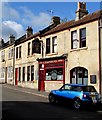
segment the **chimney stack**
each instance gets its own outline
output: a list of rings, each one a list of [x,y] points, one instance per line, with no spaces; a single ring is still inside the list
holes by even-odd
[[[10,45],[12,42],[13,44],[15,40],[15,36],[14,35],[10,35],[9,37],[9,41]]]
[[[1,37],[0,39],[0,48],[2,48],[4,44],[4,41]]]
[[[78,20],[82,18],[84,16],[88,14],[88,11],[86,9],[86,3],[84,2],[78,2],[78,7],[76,13],[76,20]]]
[[[60,17],[54,16],[52,18],[52,24],[58,25],[59,23],[60,25]]]
[[[33,34],[33,30],[32,27],[27,26],[29,27],[26,29],[26,37],[28,37],[32,35]]]

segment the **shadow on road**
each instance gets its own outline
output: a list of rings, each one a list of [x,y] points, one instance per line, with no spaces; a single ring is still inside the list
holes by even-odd
[[[65,104],[57,103],[59,104],[51,104],[47,102],[39,102],[23,101],[3,101],[2,104],[2,120],[90,120],[88,119],[93,120],[97,120],[95,119],[101,120],[102,116],[102,112],[101,114],[97,114],[97,111],[93,109],[77,110],[72,109],[72,107]]]

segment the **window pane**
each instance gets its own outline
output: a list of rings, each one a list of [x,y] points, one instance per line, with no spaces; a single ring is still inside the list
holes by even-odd
[[[73,48],[77,48],[78,44],[77,45],[77,41],[73,41]]]
[[[86,28],[82,29],[80,29],[80,47],[86,47]]]
[[[21,45],[19,48],[19,58],[21,58]]]
[[[86,36],[86,29],[81,29],[81,38],[85,38]]]
[[[27,81],[31,80],[30,79],[30,66],[28,66],[27,69]]]
[[[53,37],[52,40],[52,53],[56,53],[57,51],[57,37]]]
[[[50,53],[50,38],[49,38],[47,39],[46,40],[46,54]]]
[[[23,67],[23,81],[25,81],[25,67]]]
[[[34,41],[32,41],[32,54],[34,54]]]
[[[31,81],[35,80],[34,79],[34,66],[31,66]]]
[[[77,44],[78,44],[77,41],[77,31],[72,31],[71,34],[71,48],[74,49],[72,48],[77,48],[78,47]]]
[[[28,44],[28,55],[30,55],[30,41]]]
[[[77,31],[74,31],[73,34],[73,40],[77,39]]]
[[[18,46],[16,49],[16,58],[18,58]]]

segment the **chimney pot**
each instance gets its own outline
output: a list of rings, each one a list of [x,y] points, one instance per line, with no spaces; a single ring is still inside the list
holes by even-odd
[[[15,40],[15,36],[14,35],[10,35],[9,37],[9,41],[10,45],[12,42],[13,44]]]
[[[60,17],[54,16],[52,18],[52,23],[57,25],[60,24]]]
[[[78,7],[76,13],[76,20],[78,20],[87,14],[88,14],[88,11],[86,9],[86,3],[84,2],[78,2]]]

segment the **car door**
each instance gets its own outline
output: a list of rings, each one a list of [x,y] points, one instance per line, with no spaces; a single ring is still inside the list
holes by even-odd
[[[57,92],[58,93],[56,93],[60,100],[69,99],[70,97],[70,90],[71,86],[67,84],[63,85]]]

